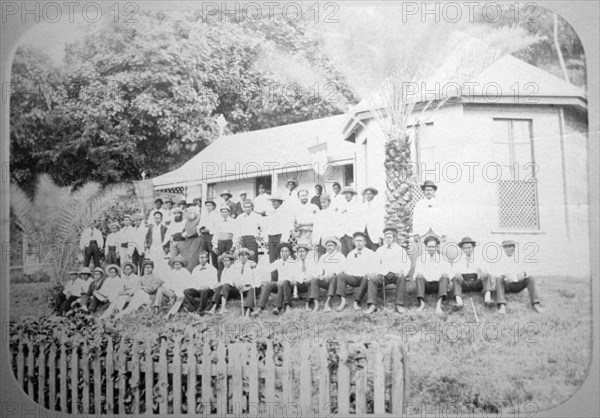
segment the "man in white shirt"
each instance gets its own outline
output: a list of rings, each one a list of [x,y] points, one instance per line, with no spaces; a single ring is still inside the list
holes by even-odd
[[[446,219],[449,215],[444,212],[439,201],[436,197],[437,185],[429,179],[420,186],[425,196],[425,198],[418,201],[413,210],[413,224],[412,229],[415,241],[418,242],[420,238],[432,233],[440,236],[442,242],[446,240]]]
[[[180,256],[176,256],[171,258],[168,263],[171,268],[162,286],[158,288],[156,298],[154,302],[155,313],[161,306],[165,298],[171,299],[176,298],[175,303],[167,316],[176,313],[180,308],[184,298],[184,291],[190,287],[191,281],[191,273],[185,268],[188,263],[186,259]]]
[[[425,308],[425,294],[437,294],[436,312],[439,316],[443,314],[442,307],[442,302],[447,296],[449,285],[449,276],[452,270],[451,265],[439,254],[439,238],[432,235],[424,237],[425,251],[415,260],[415,270],[414,274],[416,285],[417,298],[419,302],[419,306],[416,311],[423,311]]]
[[[147,224],[151,224],[154,219],[154,214],[158,212],[160,212],[162,216],[161,221],[164,221],[165,214],[165,210],[166,209],[162,208],[163,202],[163,201],[160,197],[155,200],[155,206],[156,207],[151,210],[147,219]]]
[[[405,313],[406,291],[406,281],[408,280],[411,270],[411,263],[406,249],[396,242],[398,230],[394,227],[387,227],[383,229],[384,244],[378,248],[375,254],[378,265],[378,274],[372,277],[367,283],[367,293],[368,297],[367,302],[368,308],[367,313],[373,313],[376,309],[378,287],[381,285],[385,294],[385,284],[392,283],[396,284],[395,305],[398,313]]]
[[[318,263],[318,254],[312,252],[311,244],[310,241],[304,240],[298,241],[296,249],[297,255],[298,272],[296,277],[290,277],[283,282],[284,300],[290,301],[292,292],[294,299],[297,299],[299,293],[308,293],[310,289],[310,284],[312,279],[319,276],[320,270]],[[310,312],[310,297],[306,304],[306,310]]]
[[[463,307],[462,294],[469,291],[479,291],[484,293],[484,303],[489,306],[493,304],[491,297],[492,284],[490,275],[486,269],[480,263],[475,260],[474,249],[477,243],[469,237],[465,237],[457,244],[461,249],[463,254],[458,257],[454,262],[453,269],[454,273],[453,278],[453,290],[456,300],[456,307],[460,309]]]
[[[132,225],[131,215],[125,213],[123,220],[123,226],[120,231],[121,237],[119,252],[119,256],[121,264],[131,260],[133,248],[130,244],[135,241],[135,229]]]
[[[86,294],[92,281],[91,276],[91,270],[87,267],[83,267],[78,271],[73,271],[69,273],[70,277],[69,281],[67,282],[63,291],[57,300],[57,315],[62,316],[71,309],[71,305],[81,298],[82,294]],[[58,305],[59,300],[61,305]]]
[[[309,299],[314,302],[313,312],[317,312],[319,308],[320,288],[327,289],[327,298],[324,307],[324,312],[331,312],[331,301],[334,296],[337,289],[337,278],[343,268],[346,259],[340,250],[341,244],[338,238],[334,236],[323,237],[321,241],[324,245],[327,252],[319,258],[316,274],[312,277],[311,282],[310,294]]]
[[[260,299],[258,305],[258,310],[253,313],[256,315],[260,314],[266,307],[269,297],[272,292],[277,291],[276,306],[271,313],[277,315],[285,313],[285,309],[291,302],[291,293],[284,289],[283,282],[287,282],[297,281],[300,274],[299,263],[294,259],[291,244],[287,243],[280,243],[278,247],[278,252],[280,257],[270,264],[269,269],[272,272],[277,272],[277,280],[266,281],[262,283],[260,294]]]
[[[240,297],[240,289],[242,286],[241,278],[242,274],[242,268],[250,270],[251,267],[256,266],[255,262],[248,261],[247,256],[244,260],[244,263],[249,265],[236,265],[235,260],[235,255],[231,252],[226,252],[219,257],[224,266],[222,272],[219,286],[216,288],[212,308],[206,313],[213,316],[220,305],[219,315],[222,315],[227,312],[226,305],[227,301],[231,298]]]
[[[542,313],[541,301],[538,294],[534,278],[528,275],[525,269],[525,265],[519,262],[518,257],[515,253],[516,242],[512,240],[506,240],[502,242],[504,253],[501,259],[495,267],[498,275],[495,280],[496,286],[496,302],[499,309],[499,313],[506,314],[506,302],[505,293],[518,293],[527,288],[532,308],[538,313]]]
[[[208,263],[209,257],[209,253],[205,251],[201,251],[199,255],[199,264],[193,270],[191,274],[191,283],[190,288],[184,290],[185,299],[184,304],[189,312],[196,312],[200,315],[204,314],[208,304],[209,299],[214,295],[215,290],[220,286],[217,277],[217,269]]]
[[[331,197],[327,194],[322,194],[320,200],[322,209],[315,215],[314,219],[312,239],[315,247],[321,257],[325,252],[325,244],[323,240],[327,237],[340,237],[342,233],[342,228],[340,224],[340,214],[334,210],[331,205]]]
[[[298,181],[289,179],[286,183],[286,187],[287,191],[284,194],[285,200],[285,204],[291,206],[287,209],[291,209],[291,207],[293,207],[298,203],[297,194],[296,188],[298,187]]]
[[[155,263],[156,269],[162,272],[163,268],[164,260],[166,253],[163,244],[167,231],[167,227],[162,223],[163,213],[158,211],[153,215],[154,222],[147,228],[144,246],[146,255]]]
[[[353,241],[355,249],[349,252],[341,272],[338,277],[336,294],[341,297],[341,303],[337,309],[338,312],[343,310],[347,303],[346,297],[347,291],[347,285],[358,289],[355,294],[354,302],[353,306],[355,310],[360,310],[360,302],[367,290],[367,281],[375,275],[377,271],[377,260],[374,252],[366,247],[366,237],[363,231],[358,231],[353,234]]]
[[[251,250],[252,256],[249,258],[256,263],[258,260],[258,246],[257,237],[260,233],[261,229],[261,225],[263,221],[262,217],[254,212],[254,206],[251,200],[247,200],[243,202],[243,212],[235,219],[238,230],[238,239],[240,247]]]
[[[274,195],[268,199],[272,202],[273,211],[263,220],[264,231],[267,236],[267,242],[269,254],[269,262],[272,263],[279,257],[278,248],[280,243],[288,241],[290,234],[294,227],[294,221],[293,216],[283,203],[284,199],[281,195]]]
[[[164,202],[165,206],[166,207],[162,208],[163,212],[163,221],[166,226],[167,226],[172,222],[174,217],[173,208],[174,202],[170,199],[169,199]]]
[[[385,212],[384,205],[374,197],[378,195],[378,190],[373,187],[367,187],[362,191],[363,201],[361,208],[360,222],[364,222],[364,229],[367,241],[366,247],[376,252],[383,239],[381,231],[384,229],[385,223]]]
[[[215,220],[212,245],[215,250],[218,257],[232,249],[233,243],[237,241],[238,237],[238,226],[234,219],[230,217],[231,210],[229,205],[223,205],[220,209],[221,216]],[[224,267],[223,260],[218,260],[218,264],[217,268],[219,281],[221,278],[221,273]]]
[[[262,216],[267,216],[272,210],[270,202],[270,195],[266,191],[264,185],[260,184],[258,186],[258,194],[254,200],[254,210]]]
[[[294,224],[298,239],[301,240],[311,240],[313,229],[315,215],[320,211],[319,207],[309,202],[309,193],[307,189],[302,189],[297,192],[299,203],[295,206],[294,213],[295,222]]]
[[[357,193],[352,187],[345,187],[341,193],[345,199],[344,204],[338,207],[338,212],[340,216],[340,224],[342,229],[340,233],[343,234],[340,238],[342,246],[341,250],[343,255],[347,257],[350,251],[354,248],[352,235],[357,231],[364,232],[364,225],[361,219],[362,216],[360,204],[356,201],[355,197]]]
[[[94,262],[94,266],[96,267],[100,266],[100,260],[101,250],[104,246],[104,238],[101,232],[97,227],[97,221],[92,221],[89,227],[83,230],[80,239],[80,248],[84,256],[83,266],[88,268],[92,257]]]
[[[341,192],[342,188],[339,182],[334,182],[332,185],[332,189],[333,193],[331,196],[331,206],[334,211],[339,211],[340,207],[342,207],[343,206],[345,201],[344,197]]]

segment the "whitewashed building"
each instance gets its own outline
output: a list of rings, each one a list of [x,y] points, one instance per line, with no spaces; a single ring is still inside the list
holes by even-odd
[[[445,204],[450,221],[448,241],[458,241],[464,236],[470,236],[481,244],[478,249],[487,251],[486,259],[493,260],[502,240],[513,239],[520,243],[520,255],[531,264],[530,274],[559,275],[589,275],[587,179],[587,100],[583,90],[511,56],[506,56],[490,66],[470,81],[468,90],[437,107],[418,100],[409,123],[413,149],[412,156],[421,181],[431,179],[439,185],[438,196]],[[235,200],[240,190],[246,190],[250,198],[255,197],[258,183],[273,191],[282,192],[288,179],[295,179],[311,191],[315,183],[325,183],[328,192],[333,181],[361,189],[368,185],[385,190],[384,150],[385,138],[369,107],[362,102],[349,114],[222,137],[178,169],[153,179],[154,189],[178,192],[190,199],[196,197],[215,197],[224,189],[231,190]],[[421,198],[420,189],[415,189],[415,199]]]

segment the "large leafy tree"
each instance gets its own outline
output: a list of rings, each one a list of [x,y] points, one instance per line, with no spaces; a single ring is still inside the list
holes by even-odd
[[[43,86],[45,100],[32,101],[24,95],[13,95],[11,109],[11,160],[13,180],[30,192],[38,173],[49,173],[58,184],[79,186],[90,180],[105,184],[139,179],[142,170],[152,177],[177,167],[218,137],[220,133],[237,132],[258,129],[340,113],[340,104],[354,99],[342,76],[319,50],[319,37],[307,21],[288,22],[279,17],[265,16],[263,22],[204,20],[198,12],[157,12],[138,15],[138,24],[106,23],[67,47],[63,67],[55,68],[44,54],[32,48],[23,47],[16,53],[13,78]],[[292,69],[306,68],[305,79],[296,81]],[[331,97],[337,100],[324,100],[323,93],[327,83]],[[224,129],[218,122],[222,117],[228,123]]]

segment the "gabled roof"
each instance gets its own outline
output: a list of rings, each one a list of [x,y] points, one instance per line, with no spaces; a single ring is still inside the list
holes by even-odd
[[[269,174],[267,170],[287,167],[291,170],[294,168],[311,165],[311,158],[308,148],[319,143],[327,143],[327,151],[328,161],[338,161],[353,158],[355,145],[344,141],[341,127],[347,115],[338,115],[329,117],[292,124],[220,137],[179,168],[152,179],[155,187],[202,181],[223,181],[223,177],[229,173],[236,172],[238,176],[250,177]]]
[[[413,99],[416,104],[425,103],[433,99],[442,100],[451,99],[452,103],[491,103],[541,105],[550,104],[578,106],[587,109],[587,100],[585,90],[511,55],[505,55],[488,66],[476,76],[459,84],[463,87],[459,98],[453,97],[445,97],[456,93],[456,89],[449,84],[451,80],[440,81],[428,80],[424,86],[418,86],[422,93],[416,90],[408,97]],[[379,107],[383,107],[384,100],[375,91],[372,97],[367,98],[358,103],[347,118],[343,128],[346,134],[350,132],[356,123],[356,119],[363,119],[368,118],[375,103],[379,103]],[[441,93],[436,99],[435,92]],[[443,86],[449,86],[446,91]]]

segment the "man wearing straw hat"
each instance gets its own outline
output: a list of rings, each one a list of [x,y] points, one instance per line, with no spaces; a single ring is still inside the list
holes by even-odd
[[[254,206],[251,200],[245,200],[243,203],[243,212],[239,214],[235,221],[238,229],[238,242],[241,247],[250,249],[252,254],[250,258],[253,262],[258,262],[258,246],[257,237],[261,233],[263,219],[261,216],[254,212]]]
[[[329,236],[321,239],[326,249],[326,253],[320,256],[318,264],[317,274],[311,278],[310,285],[310,294],[309,299],[313,301],[313,312],[317,312],[319,308],[320,288],[327,289],[327,296],[324,307],[324,312],[331,312],[331,300],[335,295],[337,288],[337,277],[342,271],[346,259],[340,250],[341,244],[338,238],[334,236]]]
[[[434,235],[429,235],[424,238],[425,252],[418,257],[415,261],[415,268],[414,275],[416,283],[417,297],[419,303],[418,312],[425,310],[425,294],[437,294],[436,312],[439,316],[443,314],[442,303],[447,296],[450,284],[449,279],[452,269],[450,263],[445,260],[439,253],[439,245],[440,241],[438,237]]]
[[[378,190],[374,187],[369,186],[362,191],[363,201],[361,208],[360,220],[364,223],[364,230],[367,242],[367,248],[376,251],[380,244],[383,238],[381,230],[382,231],[385,225],[385,216],[383,204],[374,198],[378,195]]]
[[[535,312],[542,313],[541,301],[538,294],[535,279],[526,272],[525,265],[520,262],[516,253],[515,255],[516,242],[512,240],[506,240],[502,242],[503,254],[500,260],[494,267],[497,271],[497,275],[495,280],[496,288],[496,301],[499,313],[506,314],[506,302],[505,293],[518,293],[527,288],[531,305]]]
[[[474,250],[477,243],[469,237],[464,237],[458,244],[463,253],[454,261],[453,269],[454,273],[452,281],[453,283],[453,291],[456,301],[456,307],[460,309],[463,305],[462,294],[469,291],[479,291],[484,293],[484,303],[489,306],[493,304],[491,297],[492,283],[490,275],[480,262],[477,261],[474,254]]]
[[[171,269],[168,273],[162,286],[158,288],[156,297],[153,308],[157,312],[162,305],[165,298],[170,299],[176,298],[174,304],[167,315],[168,316],[179,311],[184,298],[184,291],[189,288],[192,282],[191,279],[191,273],[185,268],[188,263],[186,259],[180,256],[170,258],[168,263]]]
[[[202,250],[199,254],[199,264],[193,270],[191,274],[191,284],[189,288],[184,290],[184,305],[188,311],[203,315],[208,306],[208,301],[215,295],[215,290],[220,286],[217,277],[217,269],[208,263],[209,259],[209,253]]]
[[[272,263],[278,258],[278,247],[281,242],[286,242],[289,238],[290,234],[294,227],[293,221],[293,216],[283,203],[285,198],[282,196],[277,194],[270,197],[269,200],[271,201],[273,209],[263,222],[264,230],[267,237],[267,242],[269,254],[269,262]]]
[[[260,286],[266,275],[251,258],[254,257],[253,250],[246,248],[241,248],[238,254],[239,256],[239,262],[235,264],[239,278],[237,283],[242,301],[243,315],[249,318],[256,307],[256,297],[260,292]]]
[[[311,242],[308,240],[299,240],[296,247],[298,270],[296,277],[290,277],[285,280],[283,284],[284,288],[284,292],[292,292],[293,298],[298,300],[298,293],[308,293],[310,289],[310,284],[313,277],[319,276],[318,254],[314,253]],[[310,311],[310,297],[306,303],[305,310]],[[284,295],[284,300],[290,300],[289,295]]]
[[[123,290],[119,294],[119,296],[115,303],[110,305],[114,307],[112,312],[120,312],[131,299],[135,293],[141,286],[141,280],[137,273],[137,266],[135,263],[128,261],[123,264],[122,269],[123,274],[121,276],[123,284]]]
[[[413,232],[415,241],[419,241],[423,237],[427,235],[431,232],[441,237],[442,242],[446,240],[446,218],[449,216],[444,211],[440,202],[436,197],[438,187],[432,180],[426,180],[420,187],[426,197],[418,201],[413,210]]]
[[[386,292],[386,284],[392,283],[396,285],[395,303],[397,313],[405,313],[406,293],[406,284],[411,272],[411,262],[405,248],[396,242],[398,230],[394,227],[383,228],[384,243],[375,253],[378,269],[376,276],[371,276],[367,283],[367,302],[368,308],[367,313],[375,312],[377,300],[377,291],[380,284],[383,288],[384,302],[384,309],[387,305]]]
[[[340,233],[341,235],[340,240],[342,245],[341,250],[343,255],[347,256],[350,251],[354,248],[353,239],[353,234],[357,231],[364,232],[364,226],[361,220],[361,209],[360,204],[356,201],[355,197],[358,193],[351,187],[344,187],[341,192],[345,200],[343,204],[338,207],[338,212],[340,216],[340,223],[342,228]]]
[[[214,224],[213,243],[212,241],[213,249],[219,258],[223,254],[230,251],[237,240],[238,234],[238,226],[234,219],[230,217],[231,211],[231,207],[228,205],[223,205],[220,209],[220,217],[216,219]],[[220,280],[222,271],[224,266],[222,259],[218,259],[218,263],[217,267],[219,280]]]
[[[162,286],[163,281],[154,271],[154,262],[150,260],[146,260],[143,265],[144,275],[140,277],[140,287],[134,293],[129,302],[128,306],[116,315],[114,319],[119,319],[126,315],[136,312],[141,306],[152,304],[156,298],[158,289]]]
[[[230,191],[229,189],[225,189],[220,194],[220,196],[223,200],[223,204],[220,206],[228,206],[230,209],[230,215],[232,219],[236,218],[238,214],[237,210],[236,205],[231,199],[233,196]]]

